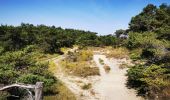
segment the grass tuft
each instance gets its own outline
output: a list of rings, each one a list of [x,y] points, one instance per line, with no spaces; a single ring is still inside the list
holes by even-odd
[[[110,68],[109,66],[105,65],[104,66],[105,72],[108,73],[109,73],[111,69]]]
[[[92,84],[90,83],[86,84],[85,83],[82,87],[82,89],[87,90],[91,88],[92,88]]]

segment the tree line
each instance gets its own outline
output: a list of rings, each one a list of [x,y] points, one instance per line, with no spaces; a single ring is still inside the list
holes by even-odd
[[[27,24],[23,23],[19,26],[15,26],[1,25],[0,28],[0,36],[1,52],[4,51],[12,51],[19,50],[29,45],[34,45],[39,49],[46,53],[53,53],[60,52],[60,48],[63,47],[71,47],[76,44],[78,45],[85,46],[93,46],[110,45],[114,45],[116,41],[116,38],[112,35],[102,36],[98,36],[97,33],[93,32],[80,30],[68,29],[63,29],[60,27],[51,26],[39,25],[35,26],[32,24]]]

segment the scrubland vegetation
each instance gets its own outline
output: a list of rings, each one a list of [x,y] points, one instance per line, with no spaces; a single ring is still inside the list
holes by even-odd
[[[104,60],[103,60],[99,58],[99,60],[100,64],[104,65]]]
[[[98,67],[95,66],[93,61],[92,60],[93,55],[92,51],[86,50],[77,50],[79,51],[72,52],[68,52],[66,59],[64,59],[61,63],[62,67],[64,67],[64,71],[69,74],[76,75],[76,76],[85,77],[95,75],[99,75],[99,71]]]
[[[93,52],[90,50],[83,49],[88,46],[93,47],[98,47],[111,46],[105,49],[107,57],[113,57],[118,59],[125,58],[131,58],[135,65],[129,68],[127,72],[128,79],[127,86],[138,90],[138,94],[152,100],[156,99],[161,100],[170,100],[170,5],[163,4],[158,7],[150,4],[144,8],[142,12],[132,18],[129,24],[129,29],[125,30],[117,30],[114,35],[98,36],[97,33],[87,31],[68,29],[63,29],[59,27],[51,26],[39,25],[35,26],[31,24],[25,24],[23,23],[19,26],[15,26],[1,25],[0,28],[0,83],[5,85],[12,84],[18,82],[29,84],[34,84],[38,81],[44,82],[44,88],[43,92],[47,95],[57,94],[53,99],[66,100],[75,100],[74,96],[53,74],[56,66],[51,62],[47,62],[49,58],[55,57],[61,54],[67,50],[66,48],[72,47],[74,45],[78,45],[81,49],[74,52],[68,52],[66,57],[61,63],[62,67],[67,74],[83,77],[86,77],[94,75],[99,75],[99,70],[94,64],[92,60]],[[13,91],[9,90],[0,92],[0,96],[2,99],[8,97],[12,94],[22,96],[22,92],[15,92],[18,91],[23,91],[15,89]],[[81,88],[86,89],[91,88],[91,84],[86,84]],[[125,38],[119,37],[123,34],[128,36]],[[110,70],[106,65],[104,70]],[[48,95],[44,99],[49,100]],[[100,63],[104,62],[99,58]]]
[[[138,62],[135,66],[130,68],[128,71],[128,85],[135,88],[139,91],[139,94],[143,95],[147,98],[151,99],[166,100],[170,99],[170,89],[169,91],[170,83],[170,76],[169,78],[170,72],[170,62],[169,64],[170,59],[169,52],[170,54],[169,48],[170,40],[169,35],[170,37],[170,6],[165,4],[163,4],[158,7],[155,6],[151,4],[149,4],[149,5],[145,7],[141,13],[134,17],[132,19],[129,25],[131,27],[127,30],[129,31],[128,36],[129,34],[129,38],[127,39],[126,46],[130,51],[130,58],[136,62]]]
[[[45,95],[56,94],[61,94],[55,91],[55,87],[59,80],[55,77],[54,76],[52,72],[54,68],[48,67],[52,65],[50,64],[49,66],[48,60],[54,57],[56,57],[60,54],[62,54],[62,49],[60,48],[72,47],[75,43],[80,44],[77,42],[79,38],[88,36],[90,38],[87,40],[94,39],[90,37],[94,37],[97,38],[97,37],[96,33],[70,29],[65,29],[59,28],[53,27],[55,26],[50,27],[43,25],[33,26],[35,25],[30,24],[26,24],[22,23],[21,26],[13,26],[1,25],[0,28],[0,84],[9,85],[7,84],[17,83],[15,82],[30,84],[34,84],[38,81],[40,81],[44,82],[44,90],[43,90]],[[20,93],[16,94],[15,90],[16,91],[21,91],[19,90],[10,89],[14,91],[7,90],[9,91],[4,91],[0,97],[4,97],[4,98],[8,97],[12,95],[21,95]],[[85,70],[90,70],[89,73],[90,74],[94,72],[97,70],[94,68],[87,69]],[[84,57],[83,60],[89,60]],[[81,56],[86,56],[86,54],[85,54]],[[79,42],[81,41],[80,39]]]
[[[44,83],[44,91],[46,94],[56,92],[52,90],[54,86],[56,82],[57,84],[57,79],[54,77],[52,73],[48,71],[48,62],[40,62],[35,59],[33,59],[37,57],[37,56],[33,51],[35,50],[33,46],[29,46],[19,51],[10,51],[3,53],[4,54],[0,56],[0,83],[6,85],[11,84],[16,82],[30,84],[34,84],[39,81],[45,82]],[[17,92],[13,91],[12,94],[14,94]],[[10,90],[9,91],[10,93]]]

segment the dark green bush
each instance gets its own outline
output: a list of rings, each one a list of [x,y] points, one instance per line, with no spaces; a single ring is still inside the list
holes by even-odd
[[[145,94],[147,92],[149,93],[148,96],[155,94],[157,94],[161,91],[163,90],[161,89],[166,89],[163,87],[169,87],[170,85],[168,77],[169,77],[169,71],[165,68],[163,68],[157,65],[146,66],[138,65],[140,66],[135,66],[130,68],[128,71],[127,76],[128,74],[128,86],[137,88],[139,93]],[[154,93],[151,93],[152,92]]]

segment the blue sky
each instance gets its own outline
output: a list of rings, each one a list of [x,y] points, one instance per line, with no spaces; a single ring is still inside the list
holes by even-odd
[[[64,28],[72,28],[77,29],[88,30],[96,32],[103,35],[108,34],[112,34],[115,30],[120,29],[124,29],[128,28],[128,24],[132,16],[134,16],[138,14],[147,4],[151,3],[156,5],[160,5],[161,3],[165,3],[170,4],[170,0],[0,0],[0,24],[16,25],[20,25],[21,22],[35,24],[33,25],[42,24],[48,25],[50,26],[55,25],[56,27],[60,26]]]

